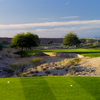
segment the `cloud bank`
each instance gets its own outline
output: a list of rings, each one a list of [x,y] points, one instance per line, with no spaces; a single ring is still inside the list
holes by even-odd
[[[38,23],[34,23],[20,24],[16,24],[4,25],[0,25],[0,29],[15,29],[26,28],[39,27],[47,27],[50,26],[48,27],[52,26],[50,27],[59,26],[64,26],[77,25],[87,25],[89,29],[90,28],[93,27],[91,28],[96,27],[100,27],[100,20],[86,20],[84,21],[75,21],[61,22],[52,22]]]
[[[22,24],[18,24],[4,25],[0,25],[0,36],[3,37],[12,37],[18,33],[24,32],[28,32],[29,31],[39,35],[39,37],[62,37],[66,34],[71,31],[76,32],[74,33],[78,34],[79,37],[92,37],[99,36],[100,32],[99,27],[100,29],[100,20],[86,20],[82,21],[76,21],[60,22],[52,22],[38,23],[34,23]]]

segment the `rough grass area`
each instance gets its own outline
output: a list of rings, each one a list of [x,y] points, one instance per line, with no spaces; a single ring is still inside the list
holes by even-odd
[[[100,100],[100,77],[26,77],[22,78],[1,78],[0,81],[0,100]],[[9,81],[10,81],[10,83],[6,83]]]
[[[23,51],[23,55],[31,55],[35,53],[46,52],[54,52],[67,53],[75,53],[80,54],[85,56],[94,57],[100,57],[100,49],[98,48],[99,49],[95,48],[89,49],[78,48],[76,49],[41,49],[31,50],[27,50]],[[20,55],[21,54],[20,50],[19,52],[16,52],[14,53]]]

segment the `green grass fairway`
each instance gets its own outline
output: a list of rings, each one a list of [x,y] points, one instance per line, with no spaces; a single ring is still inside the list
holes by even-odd
[[[41,49],[31,50],[27,50],[23,51],[23,55],[31,55],[35,53],[44,52],[54,52],[67,53],[75,53],[80,54],[85,56],[96,57],[100,57],[100,49],[98,48],[99,49],[94,48],[90,49],[76,48],[78,49]],[[19,54],[20,56],[21,52],[19,52],[21,51],[17,52],[14,54]]]
[[[0,100],[100,100],[100,77],[27,77],[23,78],[1,78],[0,81]],[[9,81],[10,81],[10,83],[6,83]],[[74,86],[69,86],[72,85]]]

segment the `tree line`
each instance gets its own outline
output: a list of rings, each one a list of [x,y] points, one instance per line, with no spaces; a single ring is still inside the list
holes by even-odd
[[[12,38],[14,39],[11,39],[11,47],[14,48],[20,48],[21,50],[21,57],[23,56],[23,52],[22,54],[24,47],[27,51],[27,49],[31,49],[31,47],[36,47],[40,44],[40,40],[38,35],[36,34],[34,34],[30,32],[25,33],[21,32],[23,33],[19,33]],[[67,34],[66,34],[64,38],[63,39],[63,44],[65,47],[66,45],[68,49],[70,47],[68,46],[79,45],[81,42],[76,34],[72,32],[71,32]]]

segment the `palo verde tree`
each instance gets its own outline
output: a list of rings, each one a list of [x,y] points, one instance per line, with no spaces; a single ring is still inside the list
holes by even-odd
[[[21,58],[22,56],[23,47],[24,48],[28,49],[27,48],[31,49],[31,47],[35,47],[38,46],[38,45],[40,41],[38,35],[34,34],[30,32],[25,33],[27,34],[23,33],[20,33],[15,36],[14,37],[11,41],[12,47],[15,48],[21,48]]]
[[[69,48],[69,46],[71,46],[76,45],[76,46],[80,44],[81,42],[76,34],[72,32],[71,32],[67,34],[66,34],[63,40],[63,45],[68,46],[67,48]]]

